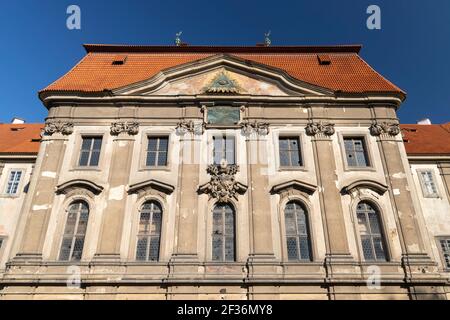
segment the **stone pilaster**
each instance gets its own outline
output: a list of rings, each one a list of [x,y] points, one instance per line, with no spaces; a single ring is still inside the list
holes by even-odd
[[[414,206],[413,197],[407,178],[407,171],[402,160],[402,156],[399,144],[403,140],[395,138],[400,132],[398,123],[390,122],[386,122],[380,123],[374,122],[369,129],[372,135],[376,136],[380,151],[394,211],[398,222],[400,239],[402,243],[402,262],[405,272],[407,281],[413,281],[415,277],[426,278],[433,277],[434,265],[427,252],[421,233],[417,215],[419,214]],[[407,157],[405,153],[403,157]]]
[[[119,122],[111,124],[111,135],[115,136],[113,139],[113,148],[108,180],[109,186],[106,205],[103,211],[102,223],[98,246],[94,259],[97,262],[114,262],[120,260],[120,247],[122,238],[123,226],[127,197],[125,188],[129,181],[134,142],[135,140],[134,135],[138,133],[139,127],[138,123]]]
[[[306,126],[306,134],[312,137],[312,142],[317,176],[319,196],[324,224],[326,243],[326,253],[325,262],[327,269],[327,274],[329,279],[337,278],[341,276],[350,275],[349,270],[346,269],[354,260],[350,253],[345,225],[341,196],[336,184],[337,177],[336,172],[335,152],[333,149],[331,136],[335,134],[334,124],[311,122]]]
[[[248,211],[250,219],[250,252],[247,263],[248,269],[248,277],[251,279],[262,278],[269,273],[274,274],[276,270],[274,268],[276,260],[274,253],[272,231],[272,219],[270,207],[270,200],[269,196],[270,192],[268,176],[267,147],[265,137],[269,132],[269,125],[266,123],[244,121],[241,124],[243,134],[246,138],[248,189]]]
[[[180,153],[179,176],[177,190],[177,196],[178,202],[176,210],[175,235],[174,250],[170,262],[171,268],[170,272],[172,277],[182,276],[196,273],[199,262],[197,240],[198,242],[198,197],[197,188],[199,184],[200,144],[203,131],[203,124],[198,122],[182,120],[177,126],[177,132],[180,137]]]
[[[30,190],[32,200],[24,205],[24,209],[28,213],[21,245],[19,250],[14,260],[18,262],[23,260],[30,261],[42,261],[42,251],[48,227],[48,224],[52,209],[52,205],[59,175],[65,154],[67,137],[65,137],[73,132],[73,124],[69,122],[53,121],[48,121],[45,125],[44,131],[46,135],[43,138],[41,142],[40,153],[41,160],[39,169],[35,173]]]

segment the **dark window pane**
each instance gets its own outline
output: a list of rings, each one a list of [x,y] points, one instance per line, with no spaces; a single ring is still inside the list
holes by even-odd
[[[280,165],[283,166],[290,166],[290,162],[289,153],[288,151],[284,151],[280,150]]]
[[[293,237],[288,237],[287,240],[287,246],[288,256],[288,260],[298,260],[299,257],[298,252],[297,242],[297,238]]]
[[[309,242],[307,237],[301,237],[300,240],[300,259],[303,260],[310,260],[309,246]]]
[[[168,137],[160,137],[159,148],[160,151],[166,151],[167,153],[168,149]]]
[[[159,236],[156,236],[151,238],[150,246],[149,251],[149,260],[152,261],[157,261],[159,256]]]
[[[143,237],[138,239],[136,253],[136,260],[146,260],[147,244],[147,238],[145,237]]]
[[[101,149],[102,139],[103,138],[98,137],[96,138],[94,138],[93,147],[94,150],[99,150]]]
[[[222,255],[223,245],[222,236],[214,236],[213,234],[212,249],[212,260],[215,261],[222,261],[223,259]]]
[[[84,150],[90,150],[92,142],[93,141],[89,138],[83,138],[82,141],[82,145],[81,149]]]
[[[361,238],[362,244],[363,254],[365,259],[368,260],[374,260],[375,257],[374,254],[371,243],[370,238],[369,238],[365,236]]]
[[[226,237],[225,242],[225,260],[228,261],[234,261],[235,257],[234,256],[234,237],[232,236],[228,237]]]
[[[373,239],[374,246],[376,259],[379,260],[383,261],[386,260],[381,237],[379,237]]]
[[[89,151],[82,151],[80,156],[79,165],[80,166],[87,166],[88,164],[89,155]]]
[[[91,155],[90,166],[97,166],[99,162],[99,160],[100,152],[98,151],[93,151]]]
[[[157,151],[157,146],[158,142],[157,138],[152,137],[148,139],[148,151]]]
[[[156,152],[155,152],[151,151],[153,152],[148,152],[147,154],[147,158],[146,165],[149,166],[155,166],[156,164]]]
[[[160,152],[158,156],[158,166],[166,166],[167,162],[167,153],[165,152]]]
[[[80,237],[75,238],[75,242],[72,256],[72,260],[77,261],[81,260],[83,250],[84,242],[84,236]]]
[[[71,247],[72,239],[70,238],[64,238],[62,242],[59,259],[63,261],[68,261],[70,256]]]

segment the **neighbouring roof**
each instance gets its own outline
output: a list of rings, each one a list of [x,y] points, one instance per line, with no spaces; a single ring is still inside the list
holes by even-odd
[[[38,154],[41,138],[40,134],[42,129],[44,128],[44,124],[0,124],[0,154]]]
[[[254,62],[281,69],[295,79],[338,92],[349,93],[395,93],[404,98],[405,93],[371,68],[359,55],[361,45],[335,46],[272,46],[268,47],[260,46],[249,47],[205,46],[149,46],[112,45],[85,44],[86,56],[66,74],[45,88],[42,92],[56,91],[99,92],[120,88],[149,78],[166,69],[219,54],[226,54],[243,59],[248,63]],[[326,63],[323,63],[325,57]]]
[[[450,121],[449,123],[438,125],[440,124],[432,125],[404,124],[400,125],[403,136],[404,144],[408,155],[450,155]]]

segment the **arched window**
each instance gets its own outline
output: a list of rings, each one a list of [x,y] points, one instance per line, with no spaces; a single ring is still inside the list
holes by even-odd
[[[67,218],[60,251],[59,260],[64,261],[77,261],[81,260],[84,244],[89,215],[89,205],[84,201],[75,201],[70,204],[67,213]]]
[[[140,213],[140,218],[136,251],[136,260],[145,261],[158,261],[159,255],[161,231],[162,217],[162,210],[159,204],[154,201],[147,201],[142,206]]]
[[[385,251],[385,244],[382,227],[381,226],[379,212],[372,205],[367,202],[360,202],[357,206],[356,212],[361,241],[361,245],[365,261],[386,261],[387,259]]]
[[[217,204],[213,210],[213,222],[212,245],[212,261],[235,261],[235,214],[233,208],[227,204]]]
[[[311,261],[311,252],[310,235],[308,225],[308,218],[304,206],[300,203],[296,201],[291,201],[286,204],[285,211],[285,219],[286,239],[288,258],[288,260],[293,260]]]

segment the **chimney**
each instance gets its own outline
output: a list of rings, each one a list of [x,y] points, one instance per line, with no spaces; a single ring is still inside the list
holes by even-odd
[[[430,125],[432,124],[429,118],[426,118],[422,119],[418,121],[417,122],[418,125]]]
[[[11,120],[11,124],[24,124],[25,122],[25,120],[17,117],[15,117]]]

